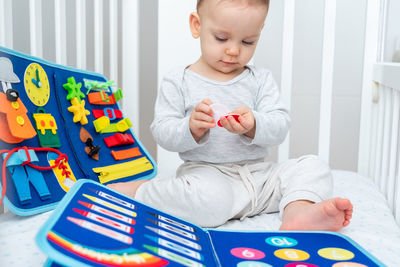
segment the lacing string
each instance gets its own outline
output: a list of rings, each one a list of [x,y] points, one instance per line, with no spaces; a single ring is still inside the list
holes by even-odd
[[[26,151],[25,152],[27,156],[27,161],[26,161],[21,164],[22,166],[27,165],[35,169],[42,170],[50,170],[57,167],[60,167],[61,164],[65,166],[65,168],[63,168],[63,176],[65,172],[67,174],[65,175],[70,175],[70,172],[65,170],[66,167],[63,161],[68,162],[68,156],[62,153],[58,150],[53,148],[44,148],[28,147],[24,146],[26,147],[20,147],[14,148],[11,150],[0,150],[0,154],[7,153],[8,153],[3,162],[2,171],[2,189],[0,201],[0,206],[6,193],[7,184],[6,186],[6,165],[9,158],[16,152],[22,149]],[[46,167],[40,166],[35,165],[30,162],[31,160],[28,150],[32,150],[40,152],[53,152],[57,154],[58,154],[58,158],[55,160],[55,164],[51,166]]]
[[[68,168],[66,164],[64,164],[64,161],[59,159],[58,158],[55,162],[57,166],[58,162],[56,161],[59,161],[58,169],[62,170],[62,176],[65,176],[66,178],[70,178],[71,172],[67,170]]]

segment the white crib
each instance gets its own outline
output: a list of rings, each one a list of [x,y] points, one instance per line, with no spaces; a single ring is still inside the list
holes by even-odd
[[[77,0],[73,1],[59,0],[0,0],[0,45],[60,63],[104,73],[108,77],[117,81],[124,91],[125,102],[124,109],[134,123],[134,130],[152,155],[156,158],[161,175],[171,172],[180,162],[177,156],[156,146],[149,133],[148,127],[152,120],[156,89],[155,81],[160,82],[161,78],[172,66],[189,64],[197,59],[199,46],[191,37],[188,31],[188,16],[195,6],[195,0],[152,1],[146,0]],[[353,148],[343,149],[335,157],[347,158],[351,150],[358,150],[352,159],[358,164],[353,168],[343,168],[354,172],[335,171],[333,176],[341,182],[353,175],[362,182],[361,176],[369,177],[379,188],[386,200],[382,199],[383,205],[388,205],[397,222],[390,225],[394,237],[387,241],[400,243],[400,126],[400,63],[376,63],[381,52],[382,38],[385,0],[366,0],[366,16],[359,19],[365,21],[364,51],[361,63],[360,89],[360,121],[350,127],[358,134]],[[270,155],[272,160],[282,161],[303,152],[292,148],[295,136],[303,137],[302,142],[310,142],[314,148],[306,151],[316,153],[336,168],[342,168],[332,158],[333,134],[339,129],[342,137],[347,130],[340,126],[333,132],[334,76],[337,12],[343,0],[326,0],[321,8],[323,21],[321,40],[320,76],[318,113],[306,127],[315,128],[315,136],[304,138],[295,126],[289,138]],[[278,70],[283,99],[290,107],[297,101],[293,94],[295,65],[294,58],[296,27],[295,15],[298,7],[294,0],[271,1],[271,18],[273,22],[280,21],[281,41],[271,40],[267,43],[260,43],[260,48],[266,50],[256,53],[253,63],[265,64],[261,57],[267,56],[272,70]],[[47,215],[28,218],[26,222],[9,214],[2,214],[0,218],[0,232],[4,220],[3,229],[12,229],[14,221],[39,227]],[[265,229],[265,216],[254,220],[246,220],[244,226],[232,221],[227,227],[247,229]],[[26,32],[22,34],[14,16],[23,15],[19,10],[23,5],[27,7],[27,17],[20,20]],[[53,12],[54,31],[49,34],[47,12]],[[158,32],[146,23],[152,15]],[[393,251],[388,249],[387,253],[400,261],[399,257],[395,257],[397,246]],[[54,49],[54,54],[45,53],[49,47],[48,41]],[[272,26],[266,28],[267,35],[277,30]],[[358,191],[357,183],[351,183],[354,187],[347,191]],[[352,237],[360,238],[365,233],[357,233]],[[24,40],[27,44],[23,45],[15,43]],[[31,36],[22,40],[20,35]],[[392,221],[393,217],[388,217],[384,220]],[[0,266],[4,266],[0,254]],[[320,6],[322,1],[312,3]],[[351,235],[353,229],[344,233]],[[379,244],[370,249],[379,249]],[[149,56],[154,65],[148,63]],[[174,44],[170,40],[180,40]],[[154,43],[153,36],[159,41]],[[71,41],[71,32],[75,36]],[[312,0],[303,1],[311,4]],[[369,184],[366,188],[374,188]],[[151,31],[151,37],[146,29]]]

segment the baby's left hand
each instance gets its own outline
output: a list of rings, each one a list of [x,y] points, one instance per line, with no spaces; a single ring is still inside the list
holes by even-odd
[[[230,113],[238,114],[240,115],[238,119],[239,121],[238,123],[233,116],[228,116],[227,118],[223,117],[221,117],[220,122],[222,126],[230,132],[236,134],[243,134],[253,139],[255,135],[255,130],[256,128],[254,115],[252,111],[247,107],[244,106],[240,106],[235,110]]]

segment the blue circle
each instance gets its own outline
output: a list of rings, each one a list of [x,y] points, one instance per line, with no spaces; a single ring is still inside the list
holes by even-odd
[[[274,236],[266,239],[265,242],[270,245],[277,247],[292,247],[297,245],[299,243],[295,239],[283,236]]]
[[[273,267],[273,266],[262,262],[256,261],[242,261],[237,264],[237,267]]]

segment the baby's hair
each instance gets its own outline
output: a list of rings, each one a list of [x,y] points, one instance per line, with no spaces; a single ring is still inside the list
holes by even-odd
[[[269,8],[270,0],[248,0],[248,2],[257,2],[263,4],[267,6],[267,8]],[[198,11],[200,7],[205,0],[197,0],[197,4],[196,8]]]

